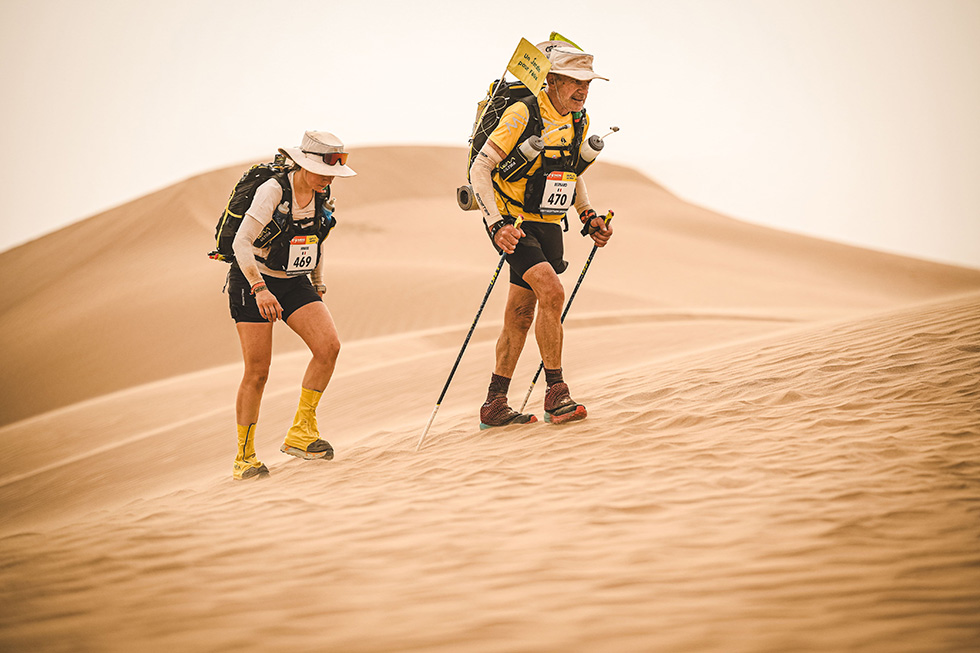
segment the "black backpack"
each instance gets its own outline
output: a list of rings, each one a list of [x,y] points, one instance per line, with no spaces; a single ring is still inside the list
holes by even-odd
[[[529,111],[529,121],[518,142],[522,142],[533,134],[540,134],[543,128],[543,124],[536,98],[522,81],[506,82],[495,80],[490,86],[484,99],[477,104],[478,115],[471,138],[467,168],[467,179],[474,159],[498,124],[505,110],[518,101],[524,101]]]
[[[215,234],[216,248],[208,254],[209,258],[229,263],[235,262],[233,242],[246,212],[251,205],[258,187],[271,178],[278,176],[284,190],[289,187],[286,176],[293,166],[282,153],[276,155],[273,161],[254,165],[244,173],[233,189],[225,208],[216,226]],[[330,189],[329,185],[321,199],[329,199]],[[335,219],[331,218],[331,223],[327,228],[327,232],[335,223]]]
[[[276,175],[289,173],[290,165],[283,154],[277,154],[272,162],[256,164],[246,171],[234,187],[224,210],[216,226],[215,234],[216,248],[208,254],[209,258],[229,263],[235,262],[233,247],[234,238],[247,210],[251,204],[257,189],[261,184]]]

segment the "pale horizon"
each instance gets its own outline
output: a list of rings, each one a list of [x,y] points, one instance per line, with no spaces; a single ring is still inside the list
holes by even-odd
[[[480,5],[461,5],[432,19],[440,4],[367,3],[335,6],[300,2],[287,7],[223,2],[130,3],[104,0],[89,3],[9,2],[0,7],[4,32],[2,78],[7,97],[0,125],[8,155],[2,164],[9,198],[0,251],[198,174],[266,156],[298,141],[305,128],[333,130],[351,146],[353,165],[358,147],[388,144],[466,145],[477,99],[500,73],[521,36],[538,43],[556,29],[595,55],[595,69],[611,80],[593,83],[587,105],[595,134],[617,124],[622,131],[610,138],[601,159],[636,168],[686,200],[736,218],[789,231],[940,262],[980,268],[980,124],[975,117],[980,107],[980,5],[963,2],[651,2],[573,3],[561,19],[522,18],[518,25]],[[592,197],[598,207],[616,209],[616,198]],[[289,102],[294,89],[310,88],[306,101]]]

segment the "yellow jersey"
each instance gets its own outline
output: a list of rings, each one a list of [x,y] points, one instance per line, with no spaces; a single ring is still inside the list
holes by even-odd
[[[544,88],[538,93],[537,100],[543,124],[544,147],[570,147],[574,136],[573,113],[562,116],[553,105]],[[519,140],[529,121],[529,110],[523,102],[516,102],[505,110],[498,125],[488,138],[507,155],[519,144]],[[525,187],[530,176],[542,166],[540,158],[536,161],[525,176],[511,182],[504,181],[495,170],[493,177],[493,181],[505,195],[525,203]],[[497,206],[502,215],[523,215],[526,221],[559,223],[564,215],[543,215],[526,211],[517,206],[512,205],[500,192],[494,192]],[[588,126],[588,114],[584,116],[583,141],[587,138]],[[541,156],[558,155],[555,151],[546,149]],[[555,132],[563,126],[567,127]]]

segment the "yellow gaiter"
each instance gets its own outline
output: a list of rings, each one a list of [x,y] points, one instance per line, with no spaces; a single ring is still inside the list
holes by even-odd
[[[246,479],[261,473],[268,473],[268,470],[264,464],[257,460],[254,444],[255,424],[246,425],[237,424],[238,442],[238,449],[233,470],[234,478],[239,480]]]
[[[323,393],[303,387],[301,391],[300,400],[293,424],[285,436],[285,444],[305,451],[310,444],[319,439],[319,435],[315,411]]]

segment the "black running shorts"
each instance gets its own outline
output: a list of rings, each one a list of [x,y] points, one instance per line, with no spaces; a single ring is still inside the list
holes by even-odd
[[[563,235],[561,225],[556,223],[530,222],[523,222],[520,227],[526,235],[520,239],[513,254],[508,254],[506,258],[510,268],[510,283],[531,290],[530,285],[523,280],[523,275],[532,267],[543,262],[549,263],[558,275],[564,272],[568,265],[563,259]]]
[[[313,287],[308,275],[302,275],[284,279],[263,275],[263,279],[282,307],[282,319],[286,320],[298,309],[305,305],[322,300]],[[231,316],[235,322],[268,323],[267,319],[261,316],[254,297],[251,293],[251,286],[238,265],[233,263],[228,275],[227,288]]]

